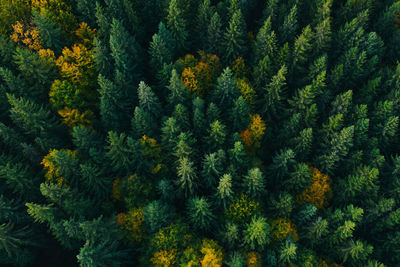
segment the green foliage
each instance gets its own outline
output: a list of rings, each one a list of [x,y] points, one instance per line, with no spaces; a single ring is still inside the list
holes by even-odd
[[[202,231],[206,231],[212,228],[215,219],[215,215],[214,215],[210,204],[205,197],[201,197],[201,198],[196,197],[189,200],[187,205],[188,217],[190,222],[193,226],[193,227]]]
[[[200,0],[104,0],[0,1],[0,265],[11,266],[377,266],[397,266],[400,261],[400,156],[399,122],[400,114],[400,34],[400,1],[347,0],[291,1],[275,0]]]
[[[239,9],[233,13],[228,26],[224,35],[224,42],[225,58],[226,62],[231,62],[240,56],[245,56],[247,49],[246,45],[247,39],[246,24],[243,17],[241,10]]]
[[[253,217],[250,223],[246,225],[246,227],[243,234],[243,240],[244,244],[247,248],[252,250],[256,249],[261,251],[270,241],[270,232],[271,228],[266,219],[262,217],[255,217],[257,216]]]

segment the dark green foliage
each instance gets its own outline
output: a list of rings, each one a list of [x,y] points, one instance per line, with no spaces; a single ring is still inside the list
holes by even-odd
[[[9,266],[273,266],[397,266],[400,261],[400,141],[399,134],[400,102],[399,1],[346,0],[200,0],[138,0],[14,1],[0,0],[0,265]]]

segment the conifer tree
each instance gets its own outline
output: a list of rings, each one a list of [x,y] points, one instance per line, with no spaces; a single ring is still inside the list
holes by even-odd
[[[266,218],[262,217],[253,217],[250,223],[246,225],[246,227],[244,231],[243,236],[244,245],[249,249],[253,250],[255,249],[260,251],[264,249],[266,245],[270,242],[270,226],[267,222]]]
[[[136,85],[139,81],[141,76],[141,71],[139,67],[141,63],[142,54],[141,49],[136,40],[134,36],[130,35],[123,25],[121,21],[117,19],[113,19],[111,26],[109,40],[111,55],[114,61],[116,72],[121,76],[124,83],[120,86],[128,87],[132,87],[132,83]],[[124,97],[131,97],[131,94],[128,89],[125,89],[127,95]]]
[[[248,40],[247,35],[246,28],[246,24],[243,17],[242,13],[240,8],[233,13],[226,31],[224,34],[224,45],[225,53],[224,57],[226,62],[231,62],[235,59],[240,56],[246,56],[247,50],[246,44]]]
[[[207,199],[204,197],[198,198],[200,197],[197,197],[190,199],[187,206],[188,213],[188,217],[192,225],[196,228],[202,231],[209,231],[211,230],[214,223],[215,217],[211,208],[211,206]]]
[[[233,200],[232,182],[232,178],[230,174],[225,174],[221,177],[220,178],[219,183],[217,189],[216,195],[218,199],[218,200],[222,205],[225,209],[226,208],[228,203]]]
[[[246,194],[253,198],[258,198],[262,196],[265,192],[265,184],[263,175],[260,169],[258,168],[254,168],[249,170],[247,175],[244,177],[242,186],[245,190]]]
[[[197,187],[197,176],[193,162],[191,161],[186,157],[183,157],[178,160],[177,172],[178,178],[176,182],[180,190],[184,192],[185,196],[188,196],[189,194],[193,194]]]
[[[168,28],[171,32],[171,33],[177,44],[177,48],[180,49],[186,49],[187,47],[188,32],[186,26],[187,28],[187,22],[184,17],[182,11],[178,5],[178,1],[177,0],[173,0],[169,2],[167,21]]]
[[[222,47],[221,45],[223,41],[223,39],[222,24],[221,19],[217,11],[215,11],[211,18],[207,31],[206,44],[206,51],[212,53],[214,53],[218,55],[221,55],[222,51]]]
[[[268,17],[268,18],[260,29],[256,37],[256,41],[254,55],[254,62],[258,62],[264,58],[266,56],[272,57],[275,52],[276,52],[277,48],[277,42],[275,33],[272,29],[271,21],[271,17]]]

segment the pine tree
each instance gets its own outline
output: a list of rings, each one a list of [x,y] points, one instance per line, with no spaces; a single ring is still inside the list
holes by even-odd
[[[10,116],[13,122],[19,127],[27,134],[43,138],[48,142],[47,146],[56,145],[64,143],[58,138],[62,137],[64,128],[59,124],[54,116],[47,110],[42,106],[31,101],[21,98],[17,98],[13,95],[7,94],[8,100],[11,106],[10,112],[11,112]]]
[[[211,230],[214,223],[215,217],[211,208],[211,206],[207,199],[204,197],[198,198],[200,197],[196,197],[189,200],[187,205],[188,217],[190,222],[195,228],[200,230],[206,232]]]
[[[241,95],[235,102],[234,107],[232,112],[233,130],[236,131],[240,131],[245,129],[248,125],[250,121],[250,117],[249,115],[250,111],[249,107]]]
[[[213,14],[213,9],[211,6],[210,0],[204,0],[200,3],[196,18],[196,23],[197,41],[200,45],[198,46],[204,50],[206,46],[206,40],[208,27],[210,23],[211,18]]]
[[[193,194],[197,187],[197,175],[195,170],[194,163],[191,161],[186,157],[183,157],[178,160],[177,168],[177,172],[178,178],[176,182],[181,192],[185,192],[184,193],[186,197],[192,194]]]
[[[121,89],[117,86],[111,81],[104,77],[103,75],[99,74],[98,81],[99,87],[98,91],[100,96],[100,113],[103,124],[106,130],[119,130],[126,125],[123,124],[123,118],[127,116],[127,112],[128,104]]]
[[[243,234],[243,242],[246,248],[250,249],[251,250],[258,250],[262,251],[265,247],[270,241],[270,231],[271,227],[270,226],[267,222],[266,218],[262,217],[253,217],[250,223],[245,225],[247,226],[246,227]]]
[[[139,83],[138,92],[139,107],[145,112],[149,113],[154,118],[158,118],[161,114],[161,105],[158,98],[149,86],[147,85],[142,81]]]
[[[284,21],[279,31],[280,35],[279,35],[281,43],[285,43],[287,42],[291,43],[294,40],[298,26],[298,18],[297,20],[298,12],[298,8],[296,4],[294,4],[290,10],[290,12],[285,16]]]
[[[284,91],[286,83],[286,77],[287,70],[286,66],[282,66],[276,75],[272,77],[271,82],[267,85],[265,95],[263,107],[263,113],[271,117],[279,115],[282,108],[281,105],[283,99],[284,101],[284,96],[285,92]]]
[[[141,49],[136,40],[135,37],[130,35],[123,25],[121,21],[117,19],[113,19],[111,26],[110,33],[110,38],[109,40],[111,55],[114,61],[116,72],[120,74],[124,82],[121,86],[128,87],[132,87],[132,84],[138,84],[142,74],[139,67],[141,64],[141,53],[142,55]],[[125,97],[131,97],[131,94],[129,94],[129,89],[125,89],[127,94]]]
[[[240,9],[234,12],[230,20],[229,24],[225,33],[224,34],[224,45],[225,55],[224,53],[225,62],[231,62],[240,56],[246,56],[247,50],[246,44],[248,40],[247,39],[246,24],[243,17]]]
[[[230,68],[226,68],[218,79],[216,87],[214,91],[212,92],[211,99],[214,103],[221,107],[228,109],[233,107],[235,99],[239,98],[239,90],[236,85],[236,81],[233,76],[233,74]]]
[[[207,141],[209,145],[211,150],[215,150],[219,148],[222,148],[226,140],[227,135],[226,126],[217,120],[210,124],[209,133],[208,137],[207,135],[206,137],[206,141]]]
[[[229,174],[225,174],[221,177],[220,178],[219,183],[217,189],[216,195],[219,203],[226,209],[227,205],[233,200],[232,181],[232,176]]]
[[[223,167],[223,162],[224,158],[221,157],[219,153],[213,152],[215,153],[207,154],[205,156],[203,162],[202,172],[201,173],[205,181],[207,186],[211,188],[217,183],[217,179],[222,175]]]
[[[321,156],[318,159],[324,171],[330,173],[336,166],[339,161],[345,156],[346,156],[353,143],[354,126],[350,126],[341,130],[339,133],[335,133],[332,137],[330,141],[328,146],[328,150]]]
[[[183,11],[179,8],[177,0],[172,0],[169,4],[168,10],[167,23],[168,27],[171,32],[173,37],[177,43],[177,47],[179,50],[183,49],[187,49],[187,43],[188,35],[187,26],[187,22],[183,16]]]
[[[193,132],[198,139],[199,137],[203,136],[205,127],[206,127],[205,108],[204,100],[198,97],[196,97],[193,101],[193,120],[192,118],[193,124]]]
[[[286,240],[286,242],[282,245],[279,257],[280,262],[282,262],[282,264],[291,264],[295,261],[297,254],[297,245],[294,243],[288,240]]]
[[[172,53],[169,49],[169,48],[165,42],[159,34],[154,34],[150,43],[149,49],[149,53],[151,57],[150,63],[152,67],[155,72],[158,72],[163,68],[164,64],[169,64],[172,60]]]
[[[222,47],[221,45],[223,41],[223,39],[222,24],[221,19],[217,11],[215,11],[211,18],[209,25],[208,25],[206,41],[206,51],[210,53],[214,53],[218,55],[221,55],[222,51]]]
[[[254,62],[258,62],[264,58],[266,56],[272,57],[276,52],[277,48],[277,42],[275,33],[272,29],[271,21],[271,17],[268,17],[268,18],[260,29],[256,37],[255,49],[254,54]]]
[[[144,223],[149,227],[149,231],[152,232],[157,232],[161,227],[166,226],[166,225],[172,216],[168,206],[160,201],[155,200],[150,203],[145,207],[143,212],[144,218]]]
[[[258,168],[254,168],[249,170],[247,175],[243,178],[242,186],[245,190],[245,193],[251,197],[256,199],[259,198],[264,195],[265,191],[265,183],[263,175],[260,169]]]
[[[191,126],[191,124],[188,110],[187,109],[185,106],[181,104],[177,104],[172,114],[172,117],[176,119],[177,122],[180,129],[185,130],[190,130]]]

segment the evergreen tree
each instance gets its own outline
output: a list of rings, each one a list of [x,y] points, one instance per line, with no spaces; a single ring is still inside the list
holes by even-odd
[[[248,174],[244,177],[243,181],[243,185],[242,185],[245,190],[246,194],[253,198],[260,198],[265,192],[265,184],[263,175],[260,169],[258,168],[254,168],[249,170]]]
[[[206,51],[212,53],[214,53],[218,55],[221,55],[222,51],[222,47],[221,45],[223,41],[223,39],[222,24],[221,19],[217,11],[215,11],[211,18],[209,25],[208,25],[206,41]]]
[[[232,178],[230,174],[225,174],[220,178],[219,183],[217,189],[216,195],[218,199],[218,200],[222,205],[225,209],[226,208],[228,203],[233,200],[232,182]]]
[[[189,194],[193,194],[193,193],[197,187],[197,176],[193,162],[191,161],[186,157],[183,157],[178,160],[177,171],[178,178],[176,182],[179,187],[180,190],[184,192],[185,196],[188,196]]]
[[[177,44],[177,48],[180,50],[183,49],[187,49],[187,43],[188,35],[187,26],[187,22],[184,17],[183,14],[182,10],[179,8],[177,0],[173,0],[171,1],[170,1],[168,9],[167,24],[170,31]]]
[[[214,223],[215,217],[211,208],[210,204],[205,197],[201,197],[201,198],[196,197],[189,200],[187,205],[188,215],[189,220],[194,227],[202,231],[209,231],[211,230]]]
[[[111,26],[109,39],[111,55],[114,61],[116,71],[116,75],[121,75],[123,82],[124,83],[119,86],[123,86],[126,95],[123,97],[131,98],[132,94],[128,88],[132,88],[132,84],[138,84],[141,76],[142,76],[140,68],[142,55],[141,49],[136,40],[134,36],[130,35],[123,25],[121,21],[117,19],[113,19]]]
[[[225,52],[224,57],[226,62],[231,62],[240,56],[246,56],[247,50],[246,44],[248,40],[247,35],[246,28],[246,24],[243,17],[240,9],[234,12],[230,20],[229,24],[225,33],[224,34],[224,48]]]
[[[267,220],[263,217],[253,217],[250,223],[246,225],[246,227],[243,234],[243,241],[245,246],[249,249],[253,250],[255,249],[260,251],[264,249],[266,245],[270,242],[270,226],[267,222]]]

